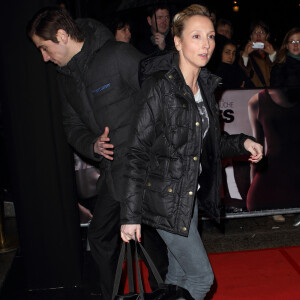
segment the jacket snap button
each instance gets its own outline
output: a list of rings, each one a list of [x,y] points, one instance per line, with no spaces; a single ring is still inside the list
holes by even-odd
[[[200,124],[201,123],[197,122],[194,124],[198,127]]]
[[[183,104],[183,108],[186,108],[187,105],[185,104]]]
[[[172,188],[169,188],[168,191],[169,192],[171,193],[172,192]]]
[[[186,96],[186,93],[184,91],[183,96]]]
[[[148,181],[147,186],[150,187],[151,185],[150,181],[149,183]]]
[[[186,232],[184,231],[187,231],[187,229],[188,228],[184,227],[183,226],[182,231]]]
[[[193,160],[196,161],[199,159],[195,156],[194,158],[193,156]]]
[[[190,190],[189,195],[193,195],[193,192],[191,191]]]
[[[167,76],[171,79],[173,78],[173,75],[171,75]]]

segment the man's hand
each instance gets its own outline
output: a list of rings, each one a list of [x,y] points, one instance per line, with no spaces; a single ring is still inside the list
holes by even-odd
[[[108,138],[109,131],[109,127],[105,127],[104,133],[98,138],[94,144],[94,152],[106,158],[106,159],[113,160],[113,156],[114,152],[107,149],[113,149],[114,147],[112,144],[108,143],[110,140],[109,136]]]
[[[165,40],[165,36],[162,34],[158,32],[154,34],[155,43],[159,48],[160,50],[164,50],[166,46]]]
[[[141,225],[139,224],[127,224],[125,225],[121,225],[121,237],[123,241],[128,243],[130,239],[135,240],[135,234],[137,239],[140,243],[141,239]]]
[[[249,159],[249,161],[253,163],[257,163],[262,159],[263,155],[263,148],[260,144],[255,142],[250,139],[246,139],[244,143],[244,148],[252,154]]]

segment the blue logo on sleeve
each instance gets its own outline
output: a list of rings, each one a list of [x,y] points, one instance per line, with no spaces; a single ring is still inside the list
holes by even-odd
[[[98,88],[94,90],[92,90],[92,93],[97,93],[104,90],[105,89],[109,87],[110,87],[111,84],[109,83],[105,85]]]

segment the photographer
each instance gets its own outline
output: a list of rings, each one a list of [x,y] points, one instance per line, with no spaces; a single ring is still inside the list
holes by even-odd
[[[239,63],[253,83],[255,87],[263,87],[270,86],[270,77],[271,69],[275,60],[276,56],[276,52],[272,45],[269,41],[270,37],[269,27],[262,21],[256,21],[251,24],[250,29],[250,41],[246,45],[244,49],[241,53]]]

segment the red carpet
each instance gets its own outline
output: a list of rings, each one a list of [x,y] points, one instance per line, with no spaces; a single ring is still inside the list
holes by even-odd
[[[224,300],[228,299],[233,300],[247,299],[256,300],[296,300],[300,299],[300,246],[295,247],[279,248],[246,251],[211,254],[209,256],[216,279],[215,292],[211,299],[216,300]]]
[[[209,299],[216,300],[248,300],[300,300],[300,246],[295,247],[277,248],[234,252],[209,254],[209,258],[215,275],[216,282],[212,289]],[[147,278],[148,273],[146,267],[142,263],[143,277]],[[144,279],[145,291],[151,291],[148,282]],[[124,291],[128,293],[128,287],[126,283]]]

